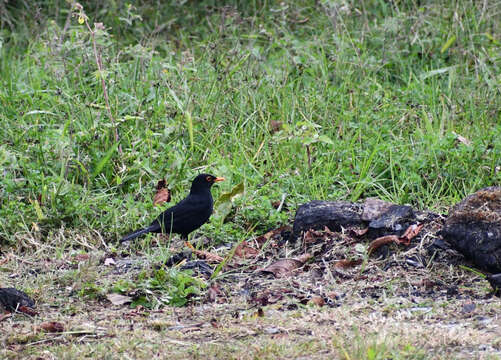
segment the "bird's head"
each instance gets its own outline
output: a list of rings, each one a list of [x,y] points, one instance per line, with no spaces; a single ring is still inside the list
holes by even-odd
[[[217,182],[224,181],[225,179],[221,177],[217,177],[209,174],[200,174],[193,180],[191,188],[191,192],[203,191],[205,189],[210,189],[213,184]]]

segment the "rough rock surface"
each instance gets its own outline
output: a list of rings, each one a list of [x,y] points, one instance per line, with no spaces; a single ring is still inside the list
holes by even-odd
[[[11,312],[12,311],[16,311],[19,307],[23,306],[33,308],[35,305],[34,301],[25,293],[21,291],[14,288],[0,288],[0,309],[2,308],[7,311]]]
[[[361,204],[342,201],[334,201],[336,202],[315,200],[300,206],[297,210],[293,226],[293,234],[292,238],[294,242],[300,236],[302,232],[312,229],[319,230],[326,226],[332,231],[340,231],[342,226],[356,225],[363,224],[362,216],[363,208]]]
[[[477,266],[482,269],[495,273],[501,272],[501,187],[494,186],[482,189],[467,197],[462,201],[454,206],[449,213],[442,231],[443,238],[454,248],[460,252]]]
[[[323,201],[315,200],[302,205],[298,209],[294,220],[293,231],[293,242],[303,233],[310,229],[317,230],[321,230],[326,226],[332,231],[338,232],[343,228],[354,226],[359,226],[368,227],[367,237],[372,239],[378,237],[391,234],[400,236],[407,229],[409,225],[418,221],[424,221],[429,214],[427,213],[417,214],[410,206],[402,205],[397,205],[376,199],[369,198],[363,203],[354,203],[343,201]]]

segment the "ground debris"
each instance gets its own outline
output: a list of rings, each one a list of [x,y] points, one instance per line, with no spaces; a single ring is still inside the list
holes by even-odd
[[[22,312],[32,316],[38,314],[34,309],[35,305],[34,301],[25,293],[21,291],[14,288],[0,288],[0,309],[3,309],[9,312]]]
[[[496,273],[501,272],[501,187],[492,186],[482,189],[467,197],[452,208],[445,222],[444,227],[441,233],[444,239],[481,269]]]

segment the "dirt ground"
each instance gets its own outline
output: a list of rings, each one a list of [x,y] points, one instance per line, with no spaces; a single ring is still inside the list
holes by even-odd
[[[36,300],[38,315],[14,314],[3,318],[0,324],[0,358],[65,359],[94,358],[111,359],[192,358],[277,359],[501,359],[501,299],[492,295],[488,281],[473,271],[460,255],[452,250],[433,247],[438,221],[427,225],[408,245],[391,244],[365,255],[358,244],[363,243],[362,237],[346,231],[335,233],[327,229],[306,234],[301,244],[290,246],[285,241],[287,229],[274,230],[263,237],[250,239],[229,258],[230,247],[206,248],[212,255],[227,257],[221,271],[213,280],[195,267],[195,271],[209,286],[184,307],[161,306],[132,308],[128,305],[114,305],[104,296],[84,296],[79,289],[90,282],[109,293],[112,284],[124,279],[134,281],[142,270],[155,268],[151,258],[133,250],[129,256],[115,255],[112,263],[105,260],[111,257],[104,247],[87,245],[84,257],[70,250],[59,252],[55,246],[43,245],[31,255],[4,253],[0,260],[0,286],[25,289]],[[59,322],[62,326],[57,333],[42,329],[49,322]],[[283,262],[274,267],[269,266],[284,258],[300,258],[301,262]],[[170,245],[178,249],[184,246],[180,241]],[[207,263],[218,260],[208,257]],[[190,264],[184,261],[178,267]]]

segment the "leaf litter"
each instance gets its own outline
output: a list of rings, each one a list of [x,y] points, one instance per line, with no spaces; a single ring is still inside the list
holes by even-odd
[[[408,340],[423,347],[438,346],[426,333],[443,332],[442,340],[452,344],[457,341],[450,329],[461,332],[470,345],[478,348],[501,335],[498,322],[499,302],[488,293],[484,279],[475,274],[450,265],[466,262],[460,254],[436,241],[444,218],[437,216],[426,222],[410,225],[402,235],[371,249],[371,240],[364,228],[343,228],[339,231],[331,231],[327,226],[320,230],[309,230],[304,233],[299,244],[290,246],[291,227],[285,226],[271,230],[262,235],[247,239],[239,244],[230,259],[228,246],[209,248],[193,255],[205,262],[207,253],[223,259],[221,273],[211,280],[211,275],[194,270],[194,274],[211,285],[199,295],[191,296],[188,305],[182,308],[162,307],[155,309],[146,309],[140,305],[131,311],[127,304],[129,299],[121,305],[109,294],[105,295],[111,303],[77,297],[70,289],[59,288],[58,293],[68,300],[65,306],[85,308],[85,313],[102,314],[100,318],[119,323],[118,328],[96,327],[81,333],[82,317],[68,318],[59,342],[68,343],[72,340],[65,334],[70,333],[84,341],[117,337],[119,333],[129,331],[130,319],[144,318],[151,340],[160,335],[159,330],[167,331],[173,344],[191,346],[202,343],[237,341],[258,336],[286,335],[290,339],[323,339],[322,333],[331,334],[333,326],[356,326],[364,332],[367,323],[383,332],[400,331],[404,334],[414,334]],[[84,262],[85,266],[93,266],[102,274],[101,281],[108,277],[112,282],[125,277],[133,278],[150,264],[141,257],[126,259],[115,258],[116,266],[104,265],[109,254],[90,251],[92,258],[103,258],[100,262]],[[44,306],[39,315],[46,323],[59,314],[57,310]],[[45,267],[56,267],[58,271],[69,271],[74,268],[70,261],[62,264],[46,263]],[[124,260],[130,263],[122,272],[115,271]],[[21,338],[17,337],[10,340],[12,346],[20,345]],[[16,266],[30,268],[30,263],[18,262]],[[143,338],[145,334],[141,332],[130,335]],[[298,313],[299,319],[285,315]],[[12,326],[11,317],[4,324]],[[51,303],[46,294],[44,302]],[[25,329],[23,333],[30,334],[30,329]],[[7,264],[15,262],[13,257]]]

